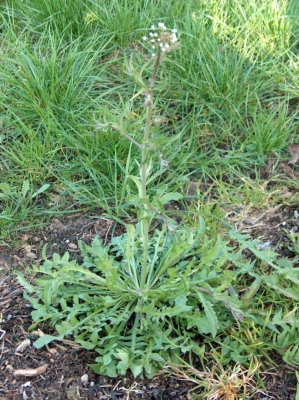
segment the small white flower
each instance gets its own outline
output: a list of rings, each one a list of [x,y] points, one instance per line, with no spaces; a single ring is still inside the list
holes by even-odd
[[[142,40],[150,42],[152,49],[156,49],[159,48],[161,52],[166,53],[177,48],[177,45],[174,44],[178,42],[177,32],[177,28],[171,29],[167,29],[167,28],[164,22],[159,22],[156,29],[155,25],[151,25],[151,32],[149,32],[148,36],[143,36]],[[152,54],[153,58],[157,54]]]
[[[163,22],[159,22],[161,23],[158,23],[158,27],[161,29],[166,30],[166,27],[164,23]]]
[[[171,43],[176,43],[177,42],[177,38],[176,33],[172,33],[171,36]]]
[[[153,59],[156,55],[155,53],[152,53],[152,54]]]

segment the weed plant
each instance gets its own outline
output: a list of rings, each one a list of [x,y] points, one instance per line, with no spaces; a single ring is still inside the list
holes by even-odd
[[[32,330],[37,324],[48,323],[56,329],[59,339],[71,336],[86,349],[95,349],[98,355],[92,368],[96,373],[113,376],[131,371],[135,377],[141,374],[151,377],[167,364],[177,363],[185,354],[202,356],[203,350],[199,343],[215,344],[221,347],[221,363],[226,365],[232,362],[243,364],[252,362],[253,348],[258,344],[259,336],[251,334],[248,338],[249,326],[258,326],[265,336],[275,335],[278,351],[289,342],[289,329],[290,319],[284,321],[282,307],[265,317],[262,294],[267,287],[286,298],[299,299],[299,273],[286,261],[276,260],[276,254],[259,248],[258,241],[253,241],[233,230],[229,234],[238,247],[232,247],[219,237],[211,238],[206,234],[204,219],[200,216],[193,229],[165,215],[164,206],[172,200],[178,200],[182,197],[181,193],[158,190],[154,196],[147,191],[149,182],[164,174],[169,167],[169,161],[165,158],[164,150],[156,140],[153,124],[155,99],[154,95],[162,62],[169,62],[167,55],[178,48],[176,29],[169,30],[161,21],[157,27],[153,26],[144,41],[152,48],[153,54],[139,71],[134,69],[132,59],[127,66],[129,74],[133,76],[140,89],[136,94],[144,97],[145,114],[140,113],[144,126],[143,138],[138,141],[126,131],[121,118],[119,123],[103,121],[97,124],[97,129],[105,134],[120,134],[141,152],[140,176],[131,175],[127,178],[137,186],[137,194],[129,193],[125,202],[135,208],[138,221],[136,225],[126,224],[126,233],[118,237],[114,237],[106,247],[98,237],[90,247],[80,242],[80,247],[84,261],[81,265],[71,260],[68,253],[62,256],[55,254],[52,260],[45,260],[44,265],[32,268],[37,275],[32,286],[19,271],[19,280],[27,289],[25,296],[34,307]],[[272,272],[254,269],[256,262],[247,261],[242,254],[245,249],[254,254],[256,260],[261,260]],[[57,340],[57,336],[43,335],[35,343],[36,348]],[[296,358],[297,344],[285,358],[290,363]],[[160,167],[158,171],[153,170],[153,157],[159,160]],[[264,348],[255,359],[267,355]],[[155,219],[160,222],[150,235]],[[223,340],[223,332],[229,332]]]
[[[290,205],[299,203],[297,194],[286,200],[279,189],[286,185],[284,175],[264,180],[261,170],[270,158],[273,173],[286,154],[289,143],[298,141],[298,1],[212,1],[158,2],[154,0],[110,1],[89,0],[58,2],[51,0],[13,0],[0,2],[1,67],[0,76],[0,211],[1,239],[9,237],[25,218],[28,229],[45,216],[72,211],[64,197],[73,198],[73,205],[89,210],[101,206],[104,212],[120,221],[140,221],[138,225],[126,224],[127,233],[104,247],[98,239],[91,247],[81,244],[84,263],[79,266],[66,255],[45,261],[44,266],[35,268],[36,286],[25,283],[35,308],[33,316],[37,324],[44,321],[55,326],[61,337],[71,335],[85,347],[98,349],[99,357],[94,368],[98,372],[114,375],[130,369],[137,375],[143,371],[150,376],[167,362],[183,363],[179,356],[196,353],[204,371],[210,363],[217,363],[217,375],[227,377],[222,368],[232,363],[240,363],[252,371],[265,361],[272,362],[268,355],[272,348],[283,355],[286,362],[296,366],[298,361],[297,318],[296,314],[298,269],[269,250],[258,250],[259,241],[251,241],[233,231],[223,219],[227,210],[237,212],[243,207],[265,208],[278,202]],[[159,69],[150,128],[151,140],[145,146],[144,129],[147,110],[142,101],[153,65],[149,62],[140,76],[147,53],[139,42],[151,21],[157,25],[162,14],[166,24],[178,29],[182,39],[178,50],[169,54]],[[179,226],[163,206],[174,197],[184,208],[178,217],[186,223]],[[143,167],[142,152],[147,151],[146,163],[149,167],[145,197],[141,197],[139,172]],[[147,237],[148,261],[145,265],[146,226],[153,220],[160,226]],[[298,181],[290,179],[286,184],[296,192]],[[41,345],[55,339],[47,335],[36,344]],[[255,263],[246,259],[249,249],[254,255]],[[96,130],[97,121],[110,125]],[[298,241],[294,241],[294,253],[298,252]],[[168,168],[160,168],[163,161],[168,163]]]

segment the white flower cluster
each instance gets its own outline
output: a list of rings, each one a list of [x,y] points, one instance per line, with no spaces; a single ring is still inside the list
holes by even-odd
[[[149,43],[154,51],[160,50],[163,53],[170,52],[168,51],[176,50],[178,47],[177,29],[168,29],[164,23],[160,22],[157,27],[154,25],[151,26],[151,31],[149,32],[149,36],[143,36],[143,40]],[[153,56],[157,55],[154,52]]]

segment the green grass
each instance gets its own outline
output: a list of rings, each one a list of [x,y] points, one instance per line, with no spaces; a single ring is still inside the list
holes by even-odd
[[[267,156],[275,152],[285,152],[288,143],[295,138],[297,110],[289,114],[289,103],[296,95],[295,69],[298,62],[293,40],[297,28],[294,15],[287,16],[286,2],[280,9],[263,6],[249,7],[246,3],[238,6],[231,2],[188,2],[184,5],[158,6],[155,1],[117,3],[92,1],[64,2],[58,6],[52,1],[41,2],[13,2],[13,6],[2,6],[2,33],[3,41],[2,56],[0,116],[5,119],[5,128],[2,132],[2,151],[10,184],[10,176],[19,176],[21,182],[28,169],[38,185],[50,179],[53,185],[63,182],[72,195],[80,193],[80,200],[92,206],[105,206],[111,214],[120,215],[126,191],[126,175],[135,165],[127,159],[128,154],[135,160],[136,152],[127,141],[112,133],[99,133],[94,128],[97,121],[117,121],[122,115],[126,127],[137,138],[142,129],[143,108],[140,98],[130,101],[134,93],[134,83],[128,75],[127,64],[129,57],[135,54],[134,65],[137,69],[143,58],[136,54],[141,37],[146,31],[150,23],[164,18],[165,22],[179,28],[181,39],[181,49],[164,65],[155,112],[158,118],[167,122],[157,126],[161,139],[159,146],[165,146],[165,132],[168,145],[165,151],[170,160],[171,170],[166,179],[170,186],[181,186],[188,174],[217,177],[224,172],[234,176],[234,169],[246,171],[263,164]],[[173,141],[170,147],[169,134]]]
[[[79,205],[88,211],[101,206],[107,214],[119,220],[136,217],[125,199],[137,191],[128,175],[138,175],[141,160],[139,151],[133,144],[113,130],[96,130],[97,123],[114,122],[121,120],[128,133],[137,141],[142,137],[145,113],[142,96],[137,95],[139,89],[129,71],[130,62],[138,72],[148,56],[141,41],[151,25],[162,21],[179,31],[180,48],[164,62],[157,86],[154,111],[155,121],[152,127],[156,138],[155,145],[169,162],[170,168],[150,182],[149,193],[155,193],[165,186],[168,191],[180,190],[185,197],[180,215],[186,223],[193,226],[199,214],[205,216],[208,235],[221,232],[225,237],[227,226],[224,215],[241,207],[264,210],[282,203],[289,206],[298,204],[298,194],[286,199],[281,195],[284,185],[298,191],[298,180],[281,176],[279,164],[288,159],[288,145],[299,140],[298,129],[299,7],[295,0],[240,1],[222,0],[173,2],[149,0],[137,1],[64,0],[59,2],[53,0],[1,1],[0,30],[0,214],[1,240],[7,241],[12,232],[22,228],[24,219],[29,228],[44,222],[57,213],[70,212]],[[266,289],[261,300],[274,310],[285,298]],[[248,331],[254,332],[253,342],[258,343],[266,336],[261,326],[244,329],[244,335],[237,340],[246,342],[248,353]],[[215,359],[224,363],[223,348],[215,346]],[[152,155],[153,172],[159,171],[159,158]],[[259,344],[261,358],[266,357],[267,345]],[[294,302],[288,300],[286,311],[294,309]],[[273,332],[266,341],[278,341]],[[298,236],[294,240],[294,247],[298,255]],[[202,184],[209,187],[207,194],[202,191]],[[269,176],[262,176],[266,168]]]

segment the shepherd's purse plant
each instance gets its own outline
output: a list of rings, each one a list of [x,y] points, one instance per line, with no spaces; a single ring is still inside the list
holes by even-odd
[[[168,29],[163,22],[152,26],[148,36],[142,38],[146,48],[151,48],[152,54],[140,71],[135,71],[132,59],[127,68],[139,86],[144,99],[144,132],[142,142],[136,139],[133,132],[127,133],[122,123],[102,122],[97,123],[98,135],[110,130],[125,137],[140,149],[140,176],[129,176],[137,188],[137,194],[128,193],[127,202],[137,213],[138,224],[125,224],[126,232],[120,236],[113,237],[107,246],[96,236],[91,246],[79,242],[83,260],[80,265],[66,253],[62,256],[54,254],[52,260],[45,259],[43,265],[31,267],[35,275],[32,284],[18,271],[19,279],[26,289],[25,297],[30,301],[34,309],[32,315],[34,322],[32,329],[41,324],[53,326],[59,335],[44,335],[35,341],[35,347],[41,347],[58,338],[72,337],[87,350],[94,349],[98,355],[92,368],[97,373],[113,377],[131,370],[135,377],[143,373],[150,378],[167,363],[175,362],[185,353],[202,354],[203,338],[216,338],[220,333],[233,327],[240,327],[244,321],[250,319],[262,324],[259,313],[252,313],[251,301],[264,281],[270,282],[269,276],[261,276],[254,269],[255,262],[244,259],[243,251],[248,245],[255,256],[271,265],[276,275],[284,274],[287,266],[274,264],[275,253],[258,250],[255,242],[233,231],[231,237],[236,245],[236,249],[219,237],[210,237],[205,231],[205,220],[200,217],[193,228],[179,223],[165,213],[164,206],[174,200],[179,201],[183,195],[160,190],[154,195],[149,195],[147,189],[149,183],[166,173],[169,164],[155,140],[152,125],[155,102],[154,93],[163,63],[169,62],[168,55],[179,48],[176,29]],[[240,292],[245,287],[238,287],[237,280],[242,274],[250,277],[252,285],[246,296],[241,297]],[[155,158],[159,159],[160,169],[154,172]],[[288,296],[299,296],[297,292],[283,293]],[[291,281],[299,278],[289,272]],[[149,75],[148,81],[144,76]]]

